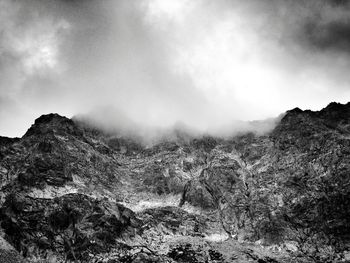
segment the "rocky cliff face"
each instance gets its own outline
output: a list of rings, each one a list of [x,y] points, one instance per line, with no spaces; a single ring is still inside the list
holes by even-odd
[[[42,115],[21,139],[0,138],[0,203],[1,209],[0,216],[2,235],[18,252],[31,261],[63,262],[67,261],[86,262],[342,262],[349,261],[350,231],[350,103],[345,105],[332,103],[323,110],[316,112],[294,109],[287,112],[271,133],[266,135],[244,134],[225,139],[208,136],[193,137],[183,134],[169,140],[163,140],[152,146],[145,146],[138,140],[104,133],[81,122],[71,120],[56,114]]]

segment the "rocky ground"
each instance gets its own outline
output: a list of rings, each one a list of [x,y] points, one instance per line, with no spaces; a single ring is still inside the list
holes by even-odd
[[[2,262],[18,262],[25,260],[32,262],[273,262],[350,262],[350,103],[345,105],[332,103],[319,112],[305,111],[298,109],[289,110],[272,131],[264,135],[246,133],[223,139],[209,136],[193,136],[180,132],[151,144],[145,144],[140,139],[103,132],[78,120],[72,120],[55,114],[43,115],[37,120],[22,138],[13,138],[0,137],[0,218],[1,224],[0,255]]]

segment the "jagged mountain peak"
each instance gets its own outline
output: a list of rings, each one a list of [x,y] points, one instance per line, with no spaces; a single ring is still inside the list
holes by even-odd
[[[282,129],[289,131],[298,130],[302,132],[307,127],[315,129],[323,129],[328,128],[343,132],[350,132],[349,126],[347,127],[350,123],[350,103],[344,104],[332,102],[320,111],[302,110],[299,108],[295,108],[286,112],[280,122],[275,129],[274,132],[278,131]]]
[[[350,102],[345,104],[338,103],[334,102],[333,102],[319,112],[319,115],[332,121],[341,121],[341,120],[349,122],[350,116]]]
[[[38,124],[54,122],[69,121],[70,119],[57,113],[48,113],[50,114],[45,114],[40,116],[40,117],[36,119],[34,124]]]
[[[294,108],[290,110],[289,110],[285,113],[290,114],[298,114],[303,112],[304,111],[299,108],[300,107],[295,107],[297,108]]]
[[[350,109],[350,102],[344,104],[337,102],[332,102],[330,103],[326,106],[326,107],[321,110],[321,111],[326,110],[338,110],[336,111],[341,110]]]
[[[55,113],[49,113],[51,114],[42,115],[36,119],[34,123],[28,130],[23,137],[27,137],[35,135],[42,135],[52,133],[64,134],[68,134],[76,136],[81,136],[83,133],[82,129],[77,125],[75,123],[73,120]]]
[[[295,108],[287,111],[284,117],[295,116],[301,114],[307,114],[314,117],[319,117],[323,118],[332,117],[339,117],[346,118],[350,116],[350,102],[344,104],[336,102],[331,102],[324,108],[319,111],[312,111],[308,109],[307,110],[303,110],[298,107]]]

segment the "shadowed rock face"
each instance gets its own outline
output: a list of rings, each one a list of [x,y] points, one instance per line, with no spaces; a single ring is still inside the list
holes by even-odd
[[[0,147],[5,146],[7,146],[19,141],[21,139],[17,138],[12,138],[1,136],[0,137]]]
[[[68,194],[58,198],[52,199],[37,199],[28,197],[18,194],[10,194],[7,198],[1,210],[2,226],[7,238],[15,247],[20,252],[26,257],[29,253],[39,253],[44,250],[50,250],[66,254],[68,259],[75,260],[88,259],[88,251],[92,251],[96,253],[106,252],[116,243],[115,238],[127,233],[131,237],[140,223],[133,212],[121,205],[96,200],[84,195],[76,194]]]
[[[151,146],[142,145],[139,139],[128,138],[104,133],[83,123],[55,114],[43,115],[38,119],[21,139],[0,138],[0,177],[1,181],[0,202],[1,209],[0,218],[3,235],[21,254],[30,259],[35,257],[62,263],[67,259],[85,262],[98,262],[107,257],[112,262],[289,262],[298,255],[294,262],[340,262],[350,244],[350,125],[350,104],[332,103],[319,112],[303,111],[297,108],[287,112],[271,133],[266,135],[244,134],[225,139],[201,136],[195,138],[185,134],[183,138],[159,143]],[[280,252],[272,255],[270,250],[254,246],[247,247],[250,241],[259,241],[260,245],[279,245]],[[293,255],[286,251],[294,250]]]
[[[25,261],[23,257],[4,239],[1,236],[0,239],[0,256],[1,262],[6,263],[24,263]]]

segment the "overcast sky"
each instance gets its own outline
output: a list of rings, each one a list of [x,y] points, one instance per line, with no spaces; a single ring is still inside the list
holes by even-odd
[[[87,113],[102,119],[106,116],[105,121],[118,126],[127,120],[131,123],[153,126],[167,127],[179,122],[202,130],[229,124],[236,120],[252,120],[274,117],[287,110],[295,107],[318,110],[332,101],[345,102],[350,101],[350,3],[344,0],[157,0],[0,0],[0,136],[21,136],[35,119],[42,114],[53,112],[68,116]]]

